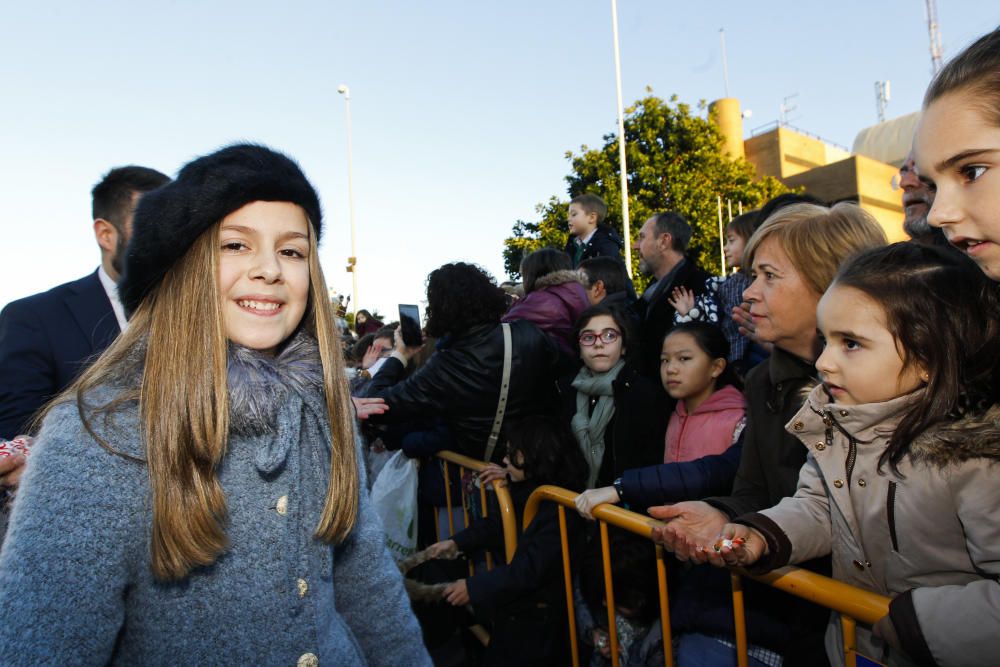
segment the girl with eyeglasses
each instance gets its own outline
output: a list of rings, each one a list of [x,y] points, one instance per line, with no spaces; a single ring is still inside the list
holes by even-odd
[[[641,511],[651,505],[687,500],[730,490],[742,449],[737,444],[745,422],[745,403],[739,379],[727,362],[729,345],[719,326],[702,322],[691,322],[675,326],[664,338],[661,354],[660,374],[664,389],[677,402],[667,429],[661,464],[626,471],[611,484],[584,492],[576,500],[577,509],[584,517],[593,519],[592,511],[598,504],[626,502]]]
[[[588,464],[587,488],[609,485],[627,469],[652,464],[661,460],[666,426],[666,398],[657,384],[639,374],[625,362],[632,342],[628,316],[620,310],[599,304],[586,309],[577,321],[576,336],[582,367],[574,375],[563,378],[559,384],[563,416],[567,418]]]

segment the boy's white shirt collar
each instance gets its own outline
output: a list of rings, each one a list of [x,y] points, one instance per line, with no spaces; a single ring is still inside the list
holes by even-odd
[[[98,270],[98,277],[108,297],[110,302],[121,332],[125,331],[128,325],[123,306],[119,298],[117,286],[115,282],[107,273],[102,264]]]
[[[581,245],[586,245],[590,240],[597,230],[596,226],[586,237],[580,238],[578,236],[578,243]]]

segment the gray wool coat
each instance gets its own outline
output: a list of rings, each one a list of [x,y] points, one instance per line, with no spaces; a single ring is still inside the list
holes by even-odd
[[[332,547],[314,538],[328,480],[330,435],[320,383],[315,343],[300,336],[275,360],[235,347],[230,356],[230,386],[233,430],[218,475],[226,495],[228,550],[210,567],[198,568],[179,583],[155,581],[150,568],[151,499],[146,466],[105,450],[84,430],[75,402],[58,406],[49,414],[37,441],[14,508],[0,560],[0,661],[5,665],[193,664],[260,665],[431,665],[400,576],[385,546],[381,526],[371,507],[362,474],[360,506],[355,529],[343,543]],[[142,458],[146,453],[139,437],[138,408],[134,402],[117,411],[111,419],[95,418],[94,428],[116,451]],[[119,391],[109,388],[96,391],[89,404],[103,404]]]
[[[739,519],[759,529],[768,540],[770,553],[752,569],[768,569],[832,553],[833,577],[892,598],[889,613],[906,654],[891,650],[860,623],[857,629],[858,648],[863,654],[892,666],[913,665],[971,666],[1000,664],[1000,458],[1000,406],[977,418],[969,417],[931,427],[915,439],[896,471],[877,464],[891,433],[916,397],[912,394],[878,404],[843,406],[828,403],[822,387],[817,387],[786,428],[809,450],[796,493],[772,508]],[[828,634],[827,648],[842,661],[838,622]]]

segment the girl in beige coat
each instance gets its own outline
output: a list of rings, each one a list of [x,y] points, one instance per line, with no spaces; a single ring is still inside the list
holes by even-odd
[[[735,546],[719,546],[725,563],[767,570],[831,553],[834,578],[892,597],[889,614],[870,629],[858,626],[858,652],[890,665],[995,665],[1000,654],[1000,407],[994,404],[990,375],[997,358],[998,341],[993,290],[970,263],[946,251],[905,243],[865,252],[844,265],[818,306],[818,325],[825,347],[816,364],[822,381],[786,428],[810,451],[795,494],[769,510],[740,517],[722,532]],[[844,663],[835,633],[827,639],[833,665]]]

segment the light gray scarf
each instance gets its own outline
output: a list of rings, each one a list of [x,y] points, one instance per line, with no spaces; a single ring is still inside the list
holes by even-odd
[[[612,368],[603,373],[595,374],[585,366],[581,369],[571,384],[577,391],[576,404],[576,412],[571,420],[571,427],[577,439],[588,465],[589,471],[587,488],[594,488],[605,452],[605,431],[615,411],[612,384],[624,366],[624,360],[619,360]],[[589,411],[589,402],[592,397],[598,397],[593,412]]]

